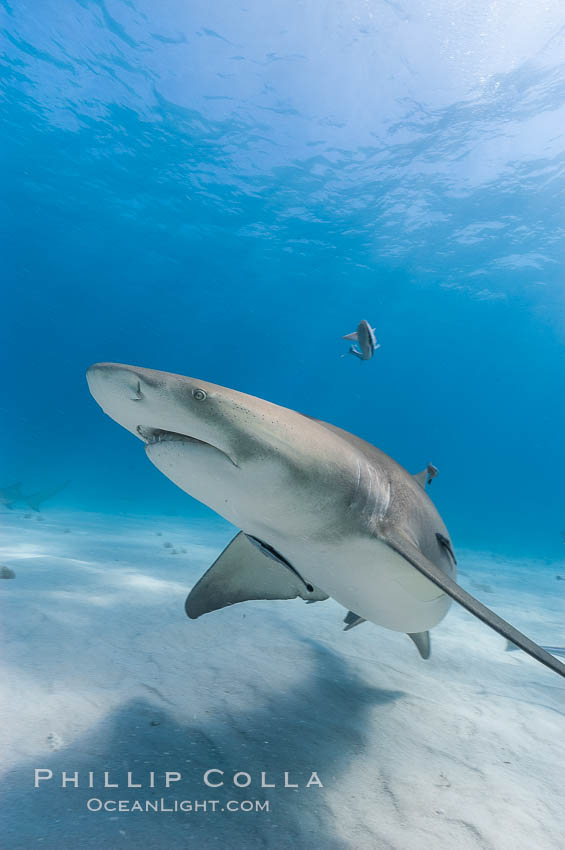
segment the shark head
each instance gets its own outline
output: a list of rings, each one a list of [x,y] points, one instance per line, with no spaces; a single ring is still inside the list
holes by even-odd
[[[307,523],[310,530],[315,526],[321,496],[308,497],[309,469],[324,470],[327,465],[320,456],[319,425],[298,413],[251,396],[198,379],[121,364],[100,363],[88,368],[87,377],[90,392],[106,414],[144,442],[148,459],[179,487],[239,527],[258,535],[292,526],[296,534],[297,524]],[[345,476],[349,471],[347,453],[341,447],[340,456]],[[327,486],[327,498],[336,500],[335,487]],[[335,462],[330,473],[334,479],[336,473]],[[335,505],[336,516],[342,507]]]

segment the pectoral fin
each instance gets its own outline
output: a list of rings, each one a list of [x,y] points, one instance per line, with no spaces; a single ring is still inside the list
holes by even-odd
[[[353,332],[351,333],[343,336],[342,339],[358,341],[358,334],[357,332]]]
[[[302,598],[308,601],[319,601],[329,598],[322,591],[304,581],[289,564],[280,558],[273,557],[273,550],[268,554],[240,532],[228,545],[214,563],[191,590],[185,604],[186,613],[193,620],[204,614],[243,601],[261,599],[265,600]]]
[[[381,537],[389,546],[403,557],[410,563],[422,574],[468,611],[531,656],[561,676],[565,677],[565,666],[553,656],[472,596],[421,553],[422,552],[400,532],[389,531]]]

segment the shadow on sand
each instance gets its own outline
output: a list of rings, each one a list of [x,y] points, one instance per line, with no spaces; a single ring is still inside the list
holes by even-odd
[[[313,673],[287,693],[277,690],[267,702],[263,688],[259,706],[250,701],[249,711],[223,716],[196,716],[179,724],[179,718],[142,699],[132,699],[72,745],[17,767],[1,781],[3,846],[16,850],[40,848],[96,848],[100,850],[134,846],[145,850],[187,848],[227,848],[231,850],[263,848],[322,848],[332,850],[355,846],[337,835],[336,816],[327,794],[340,795],[340,776],[348,770],[365,744],[363,729],[369,712],[379,711],[403,696],[402,692],[375,689],[349,670],[347,662],[313,640],[305,641],[313,656]],[[92,798],[143,801],[163,798],[169,807],[172,800],[220,800],[220,807],[230,800],[270,800],[270,812],[132,812],[128,813],[88,812],[86,802]],[[76,772],[86,786],[89,771],[95,772],[95,787],[61,788],[61,771]],[[206,788],[202,776],[209,767],[225,770],[225,788]],[[230,779],[237,770],[251,773],[253,780],[249,788],[234,788]],[[35,767],[52,769],[54,778],[33,789]],[[164,789],[164,771],[180,771],[184,778],[169,790]],[[313,770],[318,772],[325,788],[304,788]],[[103,789],[104,770],[111,771],[110,781],[120,783],[120,789]],[[133,781],[145,783],[142,789],[127,789],[127,770],[133,771]],[[275,789],[261,789],[261,770],[267,771],[267,781],[278,784]],[[284,771],[288,769],[290,782],[299,783],[299,789],[284,789]],[[149,788],[148,771],[156,771],[156,788]],[[150,723],[158,716],[159,726]],[[385,840],[378,846],[389,848]]]

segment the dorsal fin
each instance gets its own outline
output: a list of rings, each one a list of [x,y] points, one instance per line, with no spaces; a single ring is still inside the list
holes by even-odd
[[[431,484],[431,482],[438,474],[438,469],[434,465],[430,463],[423,470],[418,473],[413,475],[414,478],[421,487],[425,490],[426,484]]]

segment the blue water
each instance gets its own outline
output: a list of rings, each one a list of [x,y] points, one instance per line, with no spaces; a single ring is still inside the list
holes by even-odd
[[[33,491],[72,481],[50,504],[71,509],[134,514],[207,514],[147,462],[138,442],[102,414],[88,392],[83,373],[95,361],[110,360],[190,375],[251,393],[337,424],[374,443],[415,473],[431,460],[441,471],[431,491],[457,546],[500,551],[512,556],[554,558],[563,554],[565,455],[563,250],[564,241],[565,12],[559,4],[417,2],[201,2],[133,0],[2,0],[1,137],[2,366],[0,486],[18,480]],[[353,331],[361,317],[373,322],[381,346],[369,364],[346,356],[341,335]]]

